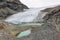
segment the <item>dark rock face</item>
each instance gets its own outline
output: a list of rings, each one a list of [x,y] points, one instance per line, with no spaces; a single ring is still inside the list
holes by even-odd
[[[28,7],[20,2],[19,0],[0,0],[0,18],[6,18],[6,17],[11,15],[15,13],[23,11],[24,9],[28,9]]]
[[[41,11],[43,12],[48,12],[52,10],[54,8],[47,8],[43,10]]]
[[[44,18],[45,21],[54,22],[60,22],[60,6],[55,7],[51,8],[49,12],[48,12]],[[49,10],[48,8],[47,10]],[[45,8],[45,10],[46,10],[46,9]]]

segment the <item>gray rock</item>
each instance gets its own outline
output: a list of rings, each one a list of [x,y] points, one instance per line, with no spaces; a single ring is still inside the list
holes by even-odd
[[[21,38],[21,40],[60,40],[60,35],[58,31],[57,30],[54,25],[48,24],[44,24],[46,25],[41,26],[39,30],[37,29],[39,31],[37,31],[33,33],[29,36],[28,36],[25,38]]]
[[[50,24],[43,24],[42,27],[41,25],[39,29],[36,29],[38,30],[32,33],[31,34],[31,35],[25,37],[19,38],[13,38],[13,40],[60,40],[60,31],[58,31],[54,25]]]
[[[52,8],[50,8],[50,11],[45,15],[43,19],[46,21],[51,22],[56,22],[54,23],[60,22],[60,5]],[[48,8],[44,10],[49,10],[49,8]]]
[[[18,0],[0,0],[0,18],[4,18],[3,19],[8,17],[9,16],[18,12],[21,12],[25,10],[23,9],[27,9],[29,8]]]

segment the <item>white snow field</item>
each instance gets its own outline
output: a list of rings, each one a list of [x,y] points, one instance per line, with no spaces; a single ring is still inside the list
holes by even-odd
[[[53,6],[49,6],[37,8],[33,8],[27,9],[23,12],[20,12],[12,15],[5,20],[7,22],[13,23],[14,24],[18,24],[24,22],[34,22],[43,21],[43,19],[42,19],[45,15],[47,12],[41,12],[41,10],[45,10],[44,9],[57,6],[58,5],[51,5]]]
[[[41,12],[39,11],[43,9],[40,8],[32,8],[28,9],[26,11],[22,12],[20,12],[9,17],[5,20],[5,21],[16,24],[24,22],[33,22],[38,21],[36,20],[38,19],[36,18],[41,19],[42,22],[42,17],[46,14],[44,14]],[[41,17],[39,18],[38,17],[38,15]]]

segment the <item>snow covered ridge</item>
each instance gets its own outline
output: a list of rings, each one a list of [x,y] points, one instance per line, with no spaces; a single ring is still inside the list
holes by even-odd
[[[28,9],[24,12],[20,12],[9,17],[4,21],[12,23],[17,24],[24,22],[35,22],[42,21],[42,16],[43,18],[46,13],[40,11],[43,9],[39,8],[30,8],[32,9]]]

